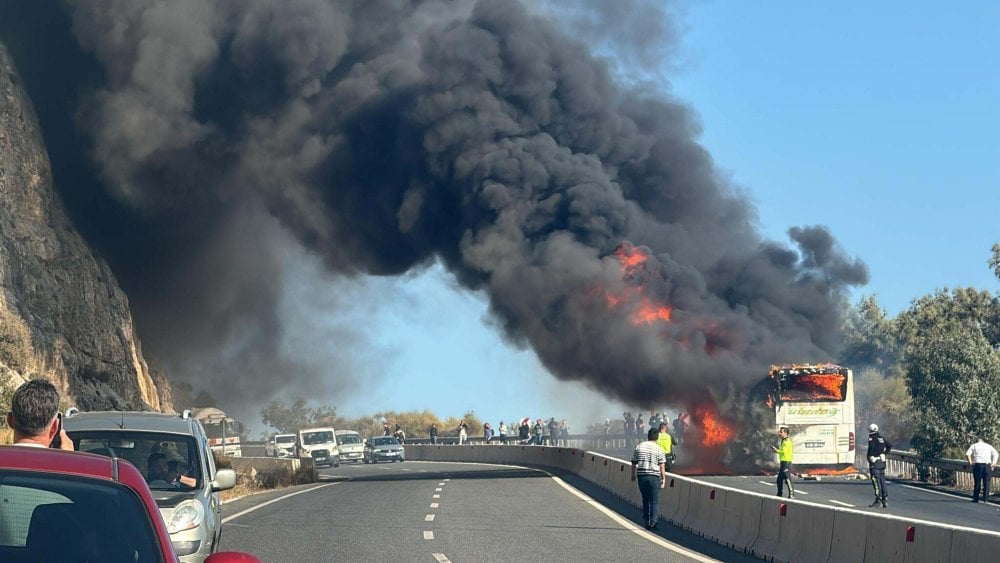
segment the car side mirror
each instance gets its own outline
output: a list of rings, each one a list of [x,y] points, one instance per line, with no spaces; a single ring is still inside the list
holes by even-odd
[[[204,563],[262,563],[259,559],[252,555],[241,552],[218,552],[209,556]]]
[[[216,474],[216,478],[212,481],[211,485],[213,492],[217,492],[230,489],[234,487],[236,483],[236,474],[234,470],[230,469],[219,469]],[[232,560],[236,562],[241,560]]]

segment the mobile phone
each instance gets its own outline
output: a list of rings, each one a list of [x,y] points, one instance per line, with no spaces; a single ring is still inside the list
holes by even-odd
[[[60,449],[62,445],[61,439],[62,429],[62,413],[57,413],[56,417],[58,422],[58,430],[50,444],[49,447],[52,448]]]

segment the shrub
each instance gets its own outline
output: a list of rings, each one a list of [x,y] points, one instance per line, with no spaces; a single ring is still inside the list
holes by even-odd
[[[32,356],[32,351],[30,330],[22,318],[6,308],[0,307],[0,361],[13,370],[23,373],[27,367]]]

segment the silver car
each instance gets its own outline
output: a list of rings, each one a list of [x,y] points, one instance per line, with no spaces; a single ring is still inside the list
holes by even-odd
[[[77,450],[127,460],[143,474],[161,512],[175,552],[183,563],[200,563],[218,548],[222,528],[221,505],[218,492],[235,486],[236,476],[232,469],[217,469],[203,427],[187,413],[176,415],[147,412],[117,412],[79,413],[65,418],[64,425]]]
[[[405,461],[405,452],[404,448],[395,437],[389,436],[379,436],[368,439],[365,444],[364,451],[364,459],[365,463],[377,463],[381,461],[396,462],[401,462]]]

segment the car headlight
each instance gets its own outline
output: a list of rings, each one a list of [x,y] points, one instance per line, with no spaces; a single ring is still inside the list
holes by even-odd
[[[174,510],[167,525],[168,533],[172,534],[198,527],[204,521],[205,515],[205,511],[203,505],[199,502],[191,499],[180,502]]]

